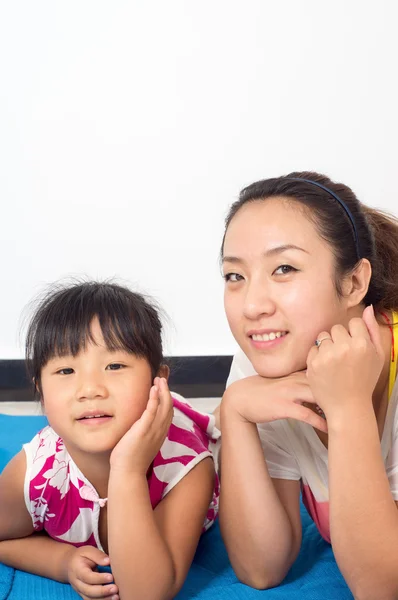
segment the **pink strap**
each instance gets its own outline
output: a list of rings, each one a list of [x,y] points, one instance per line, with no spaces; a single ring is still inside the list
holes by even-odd
[[[98,502],[98,503],[101,508],[105,506],[107,501],[107,498],[103,499],[99,498],[99,497],[96,491],[92,488],[86,485],[85,485],[80,488],[79,493],[82,499],[83,499],[94,502]]]

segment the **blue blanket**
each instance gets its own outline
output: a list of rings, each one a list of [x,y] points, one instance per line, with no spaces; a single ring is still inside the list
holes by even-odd
[[[352,596],[341,575],[337,566],[330,546],[322,540],[304,507],[302,507],[303,541],[299,557],[281,586],[265,591],[257,591],[239,583],[232,570],[220,534],[218,523],[202,536],[194,561],[182,590],[177,596],[178,600],[198,599],[205,600],[249,600],[253,599],[274,600],[295,600],[299,599],[314,600],[352,600]],[[0,600],[51,600],[55,598],[59,600],[77,600],[79,597],[70,586],[19,571],[0,564]],[[5,464],[20,450],[22,443],[29,441],[33,436],[46,422],[45,417],[28,417],[0,415],[0,471],[4,468]]]

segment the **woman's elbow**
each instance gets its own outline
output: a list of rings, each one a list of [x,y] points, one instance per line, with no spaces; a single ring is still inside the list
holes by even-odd
[[[252,588],[259,590],[264,590],[275,587],[281,584],[286,575],[286,570],[280,571],[263,568],[250,568],[234,567],[235,573],[240,582]]]

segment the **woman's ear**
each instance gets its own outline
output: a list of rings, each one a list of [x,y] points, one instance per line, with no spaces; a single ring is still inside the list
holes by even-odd
[[[372,273],[372,268],[369,260],[363,258],[351,274],[346,276],[343,282],[343,295],[346,300],[348,309],[349,308],[357,306],[362,302],[368,291]]]
[[[157,375],[159,377],[165,378],[168,382],[168,380],[170,373],[170,369],[168,365],[164,364],[162,364],[159,369]]]

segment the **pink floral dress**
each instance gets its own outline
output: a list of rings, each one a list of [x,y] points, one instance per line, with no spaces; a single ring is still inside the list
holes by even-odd
[[[69,455],[62,440],[48,425],[36,435],[30,443],[24,445],[27,462],[24,490],[26,507],[32,518],[35,531],[45,530],[52,539],[78,546],[91,545],[103,550],[100,542],[98,529],[100,509],[105,505],[107,499],[101,499],[92,484],[88,481]],[[173,420],[166,439],[154,460],[148,475],[148,484],[151,503],[154,508],[179,481],[196,465],[206,457],[212,457],[216,460],[221,434],[215,426],[213,416],[196,411],[186,402],[173,396],[174,412]],[[204,524],[204,530],[208,529],[215,520],[218,510],[219,484],[217,475],[213,495]]]

